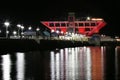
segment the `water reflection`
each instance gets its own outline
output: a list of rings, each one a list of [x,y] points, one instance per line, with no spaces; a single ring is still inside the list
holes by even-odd
[[[92,47],[78,47],[72,48],[58,49],[54,51],[42,51],[30,52],[24,53],[18,52],[2,55],[0,55],[0,80],[112,80],[120,80],[120,48],[118,45],[117,47],[113,46],[108,46],[94,47],[90,46]]]
[[[56,53],[52,51],[51,54],[51,76],[52,80],[56,80],[57,78],[57,80],[61,79],[64,80],[62,79],[69,80],[73,79],[75,80],[84,79],[91,80],[91,52],[89,47],[78,47],[74,48],[66,48],[63,50],[62,48],[59,53]]]
[[[119,80],[120,78],[120,47],[118,45],[115,49],[115,72],[116,72],[115,76],[116,80]]]
[[[72,80],[70,79],[79,80],[104,80],[105,75],[104,73],[105,59],[104,61],[105,55],[105,47],[77,47],[75,48],[68,48],[62,49],[58,52],[57,53],[54,51],[51,52],[51,57],[50,55],[51,61],[50,60],[51,64],[51,76],[52,80],[56,80],[54,79],[60,80],[58,79],[65,80]]]
[[[51,69],[51,80],[55,80],[55,62],[54,55],[55,57],[54,52],[51,52],[51,65],[50,63],[51,67],[50,65]]]
[[[17,57],[16,63],[17,75],[17,80],[24,80],[25,70],[25,65],[24,54],[22,53],[16,53],[16,59]]]
[[[115,73],[116,75],[115,68],[115,46],[109,46],[105,47],[105,55],[104,62],[105,60],[104,69],[104,75],[105,79],[110,80],[115,80]]]
[[[2,63],[1,61],[2,67],[2,80],[15,80],[13,79],[18,80],[24,80],[24,75],[25,73],[24,68],[25,70],[24,66],[25,67],[24,63],[25,65],[24,54],[22,53],[16,53],[16,64],[15,65],[13,60],[12,62],[12,58],[15,57],[14,55],[7,54],[5,55],[1,55],[1,59]],[[16,74],[14,73],[15,71],[12,70],[17,70],[16,71]],[[14,69],[13,65],[14,66],[16,66],[16,68]],[[16,79],[14,76],[16,75]],[[15,75],[11,75],[14,74],[15,74]]]
[[[91,52],[92,58],[92,79],[95,80],[103,80],[103,71],[102,73],[103,67],[102,66],[104,61],[102,60],[103,58],[102,59],[103,55],[101,51],[102,47],[101,48],[99,47],[95,47],[97,48],[92,47],[91,50],[92,54]]]
[[[62,48],[60,51],[60,61],[61,59],[60,64],[60,70],[61,68],[60,74],[61,76],[59,77],[63,80],[64,80],[64,73],[65,75],[64,70],[64,63],[63,65],[64,59],[64,55],[63,57],[64,53],[64,50]]]
[[[10,74],[11,72],[11,62],[10,55],[8,53],[7,55],[3,55],[1,56],[2,58],[2,68],[3,72],[2,70],[3,74],[2,72],[3,77],[2,75],[3,80],[11,80]]]
[[[85,60],[86,62],[85,62],[85,68],[86,68],[86,78],[87,80],[91,80],[91,53],[90,53],[90,48],[86,48],[86,52],[84,53],[85,54]],[[86,54],[85,53],[86,53]]]

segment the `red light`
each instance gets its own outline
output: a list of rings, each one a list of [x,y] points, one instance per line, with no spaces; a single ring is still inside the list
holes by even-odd
[[[85,32],[85,28],[79,28],[79,33],[84,33]]]

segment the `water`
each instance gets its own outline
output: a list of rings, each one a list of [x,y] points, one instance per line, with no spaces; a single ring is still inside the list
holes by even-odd
[[[117,47],[111,46],[104,46],[100,47],[77,47],[73,48],[57,49],[53,51],[43,51],[25,52],[14,52],[3,54],[2,53],[4,52],[0,52],[1,53],[0,58],[0,80],[120,80],[120,48],[118,45]]]

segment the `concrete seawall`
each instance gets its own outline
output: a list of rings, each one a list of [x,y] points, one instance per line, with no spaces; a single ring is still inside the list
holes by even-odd
[[[100,44],[98,45],[94,44],[96,43],[90,44],[89,42],[85,41],[84,42],[78,41],[61,40],[44,40],[42,39],[38,41],[37,39],[37,41],[33,39],[0,39],[0,51],[26,51],[41,50],[45,50],[59,48],[73,47],[86,46],[118,46],[116,45],[120,46],[120,42],[114,41],[108,41],[100,42]]]
[[[71,47],[84,46],[90,46],[90,44],[88,42],[84,41],[85,42],[76,41],[62,40],[40,40],[40,48],[43,49],[48,49],[61,48]]]
[[[35,40],[31,39],[0,39],[0,51],[6,51],[4,52],[11,51],[25,51],[38,50],[39,46],[39,44],[37,44],[37,42]]]

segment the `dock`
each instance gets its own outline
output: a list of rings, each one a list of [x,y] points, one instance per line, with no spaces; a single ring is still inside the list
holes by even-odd
[[[101,41],[96,43],[96,42],[93,43],[92,41],[92,43],[88,41],[82,41],[66,40],[59,40],[43,39],[9,39],[3,38],[5,39],[0,39],[0,51],[4,51],[2,50],[7,51],[31,51],[35,50],[33,51],[40,50],[49,50],[59,48],[63,48],[76,47],[91,46],[120,46],[120,41]]]

